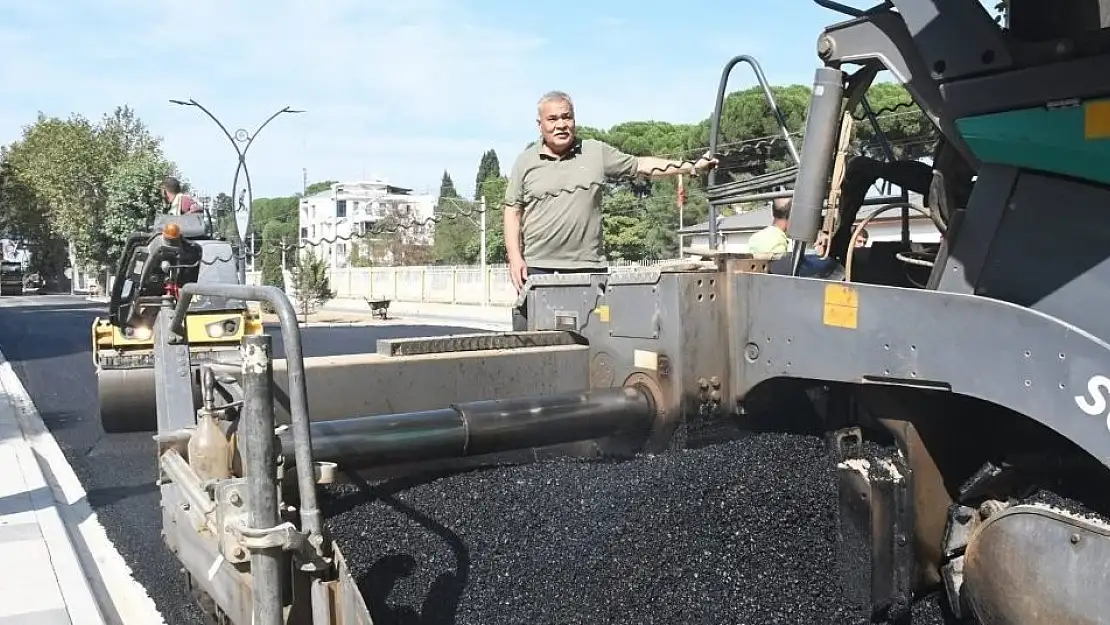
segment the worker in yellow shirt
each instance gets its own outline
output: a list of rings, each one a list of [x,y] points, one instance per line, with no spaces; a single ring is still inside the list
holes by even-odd
[[[790,198],[779,198],[772,201],[772,212],[773,220],[772,224],[753,234],[749,239],[748,245],[749,253],[756,255],[769,255],[778,256],[787,253],[790,249],[790,240],[786,234],[789,224],[790,211],[792,202]]]

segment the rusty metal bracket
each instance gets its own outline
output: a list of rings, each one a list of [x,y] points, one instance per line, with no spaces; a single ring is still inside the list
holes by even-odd
[[[306,543],[306,537],[290,522],[284,522],[274,527],[268,528],[254,528],[238,525],[232,528],[240,545],[249,550],[280,548],[284,551],[300,551]]]

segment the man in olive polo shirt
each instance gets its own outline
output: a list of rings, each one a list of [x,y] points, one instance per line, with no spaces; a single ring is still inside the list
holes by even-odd
[[[652,157],[637,157],[626,154],[601,141],[577,139],[573,101],[566,93],[555,91],[546,94],[539,100],[537,123],[542,139],[518,156],[510,172],[505,193],[504,228],[511,280],[519,293],[530,275],[556,273],[605,273],[607,264],[602,249],[602,221],[601,216],[602,184],[607,179],[630,179],[636,176],[662,177],[683,174],[699,174],[717,163],[708,153],[695,163]],[[514,330],[527,330],[526,310],[522,307],[514,310]]]

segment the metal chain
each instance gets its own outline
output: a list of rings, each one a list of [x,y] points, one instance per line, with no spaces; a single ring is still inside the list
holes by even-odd
[[[899,103],[873,111],[876,118],[884,117],[901,110],[912,107],[917,107],[916,103],[912,101]],[[868,117],[865,113],[851,115],[854,120],[861,121],[867,121]]]

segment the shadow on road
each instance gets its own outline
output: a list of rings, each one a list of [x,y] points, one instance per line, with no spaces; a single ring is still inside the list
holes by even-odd
[[[50,359],[91,351],[91,329],[93,321],[104,310],[92,307],[58,305],[45,306],[7,307],[3,308],[6,323],[11,327],[9,336],[3,348],[8,359],[20,361]],[[13,341],[11,334],[21,335],[23,340]]]

